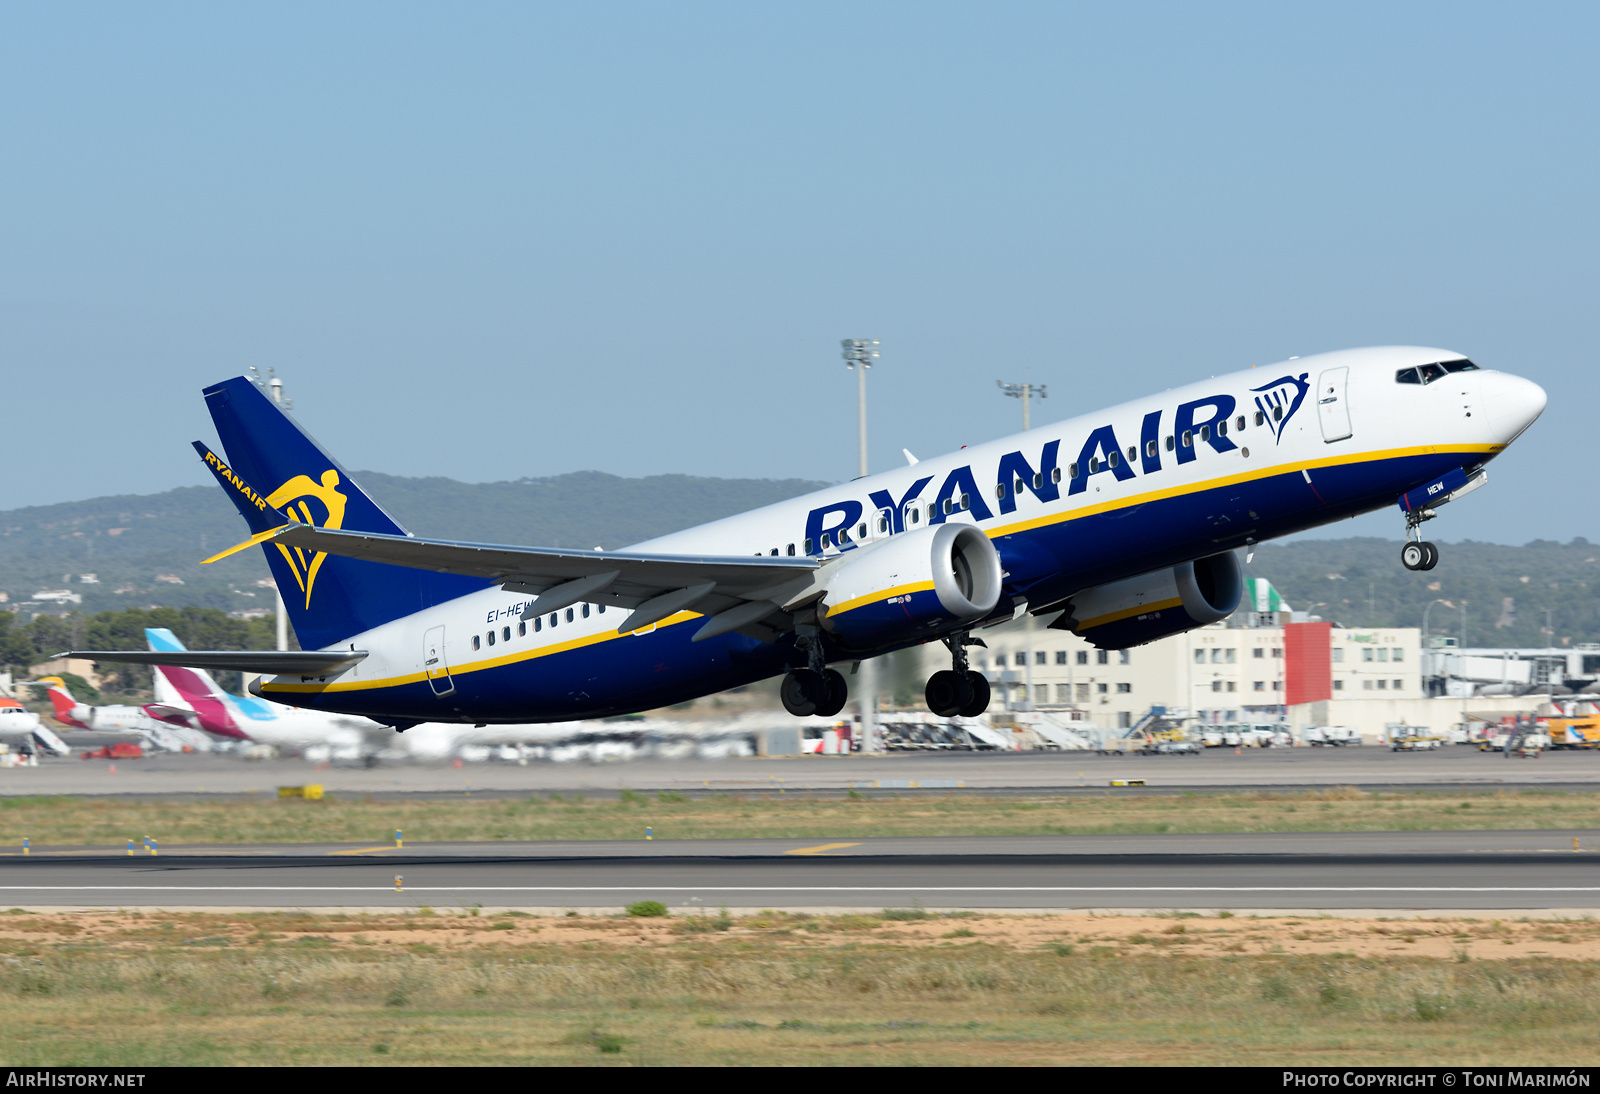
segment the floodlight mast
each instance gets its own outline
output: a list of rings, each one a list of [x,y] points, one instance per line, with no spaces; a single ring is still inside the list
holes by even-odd
[[[1023,652],[1024,662],[1024,696],[1019,708],[1027,711],[1035,708],[1035,686],[1033,682],[1033,668],[1035,657],[1033,646],[1034,621],[1031,612],[1024,615],[1025,648]],[[1031,399],[1035,397],[1042,399],[1047,397],[1046,385],[1034,385],[1029,382],[1013,383],[997,380],[997,385],[1006,396],[1019,399],[1022,403],[1023,421],[1023,432],[1031,430],[1030,411]],[[1013,709],[1020,709],[1014,704]]]
[[[865,477],[868,473],[867,438],[866,370],[872,367],[872,361],[880,357],[878,340],[858,339],[845,339],[841,341],[843,357],[847,364],[847,368],[856,371],[858,376],[858,426],[859,458],[858,477]]]
[[[284,395],[283,381],[276,376],[274,368],[268,367],[265,381],[256,367],[251,367],[252,381],[265,392],[270,400],[285,411],[292,409],[292,401]],[[276,605],[276,648],[281,651],[288,650],[288,631],[286,607],[282,594],[274,582]]]
[[[1031,398],[1043,399],[1047,397],[1046,385],[1035,385],[1026,382],[1018,384],[997,380],[997,385],[1005,395],[1021,400],[1023,413],[1023,429],[1026,433],[1031,427],[1030,418],[1030,404]]]
[[[841,341],[842,353],[848,369],[856,371],[858,380],[858,432],[859,450],[858,475],[863,478],[869,473],[867,440],[866,373],[873,361],[880,357],[878,340],[862,339],[845,339]],[[855,688],[859,711],[860,749],[864,752],[877,752],[877,666],[873,660],[863,660],[859,665],[856,676],[857,683]]]

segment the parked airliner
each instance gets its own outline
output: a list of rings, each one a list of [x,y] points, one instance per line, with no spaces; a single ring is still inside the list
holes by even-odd
[[[988,705],[989,685],[965,654],[979,629],[1033,612],[1103,648],[1127,648],[1228,617],[1241,598],[1240,548],[1392,505],[1407,533],[1401,563],[1412,570],[1436,566],[1439,552],[1418,530],[1442,505],[1483,485],[1486,466],[1539,417],[1547,398],[1540,386],[1437,348],[1381,347],[1335,352],[1239,371],[610,552],[474,544],[412,537],[247,377],[235,377],[203,391],[226,458],[197,441],[195,446],[254,534],[212,561],[256,543],[263,547],[304,650],[260,653],[195,651],[164,663],[269,673],[251,691],[278,702],[367,716],[402,730],[423,721],[490,723],[591,718],[664,706],[781,674],[783,703],[793,715],[836,714],[847,699],[847,678],[834,667],[936,639],[948,646],[952,665],[928,679],[926,701],[937,715],[976,715]],[[67,656],[149,661],[146,651],[88,651]]]

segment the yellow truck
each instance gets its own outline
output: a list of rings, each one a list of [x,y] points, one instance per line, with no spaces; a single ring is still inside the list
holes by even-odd
[[[1557,749],[1600,749],[1600,716],[1567,718],[1552,718],[1545,720],[1546,732],[1551,740],[1551,747]]]

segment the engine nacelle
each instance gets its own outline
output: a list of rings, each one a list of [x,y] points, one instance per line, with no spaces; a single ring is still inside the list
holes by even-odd
[[[999,601],[1003,577],[999,554],[986,535],[972,525],[947,523],[900,534],[851,552],[837,563],[837,572],[829,579],[819,613],[822,627],[844,645],[865,650],[938,635],[991,614]]]
[[[1070,598],[1065,612],[1051,627],[1072,630],[1100,649],[1126,649],[1227,618],[1237,609],[1243,592],[1242,571],[1236,555],[1231,551],[1085,590]]]

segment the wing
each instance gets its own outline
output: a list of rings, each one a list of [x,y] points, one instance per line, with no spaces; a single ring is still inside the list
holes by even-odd
[[[234,670],[272,675],[326,676],[343,670],[368,657],[366,651],[346,650],[316,651],[182,651],[118,650],[100,651],[73,651],[60,655],[99,661],[114,661],[209,670]]]
[[[293,523],[266,530],[206,561],[216,561],[252,545],[269,543],[383,563],[487,579],[500,583],[505,590],[534,596],[522,609],[527,619],[582,601],[631,610],[616,630],[625,633],[643,628],[683,610],[692,610],[707,617],[695,641],[734,631],[768,642],[794,626],[793,613],[819,598],[824,591],[819,560],[810,557],[653,555],[477,544],[329,529]]]

